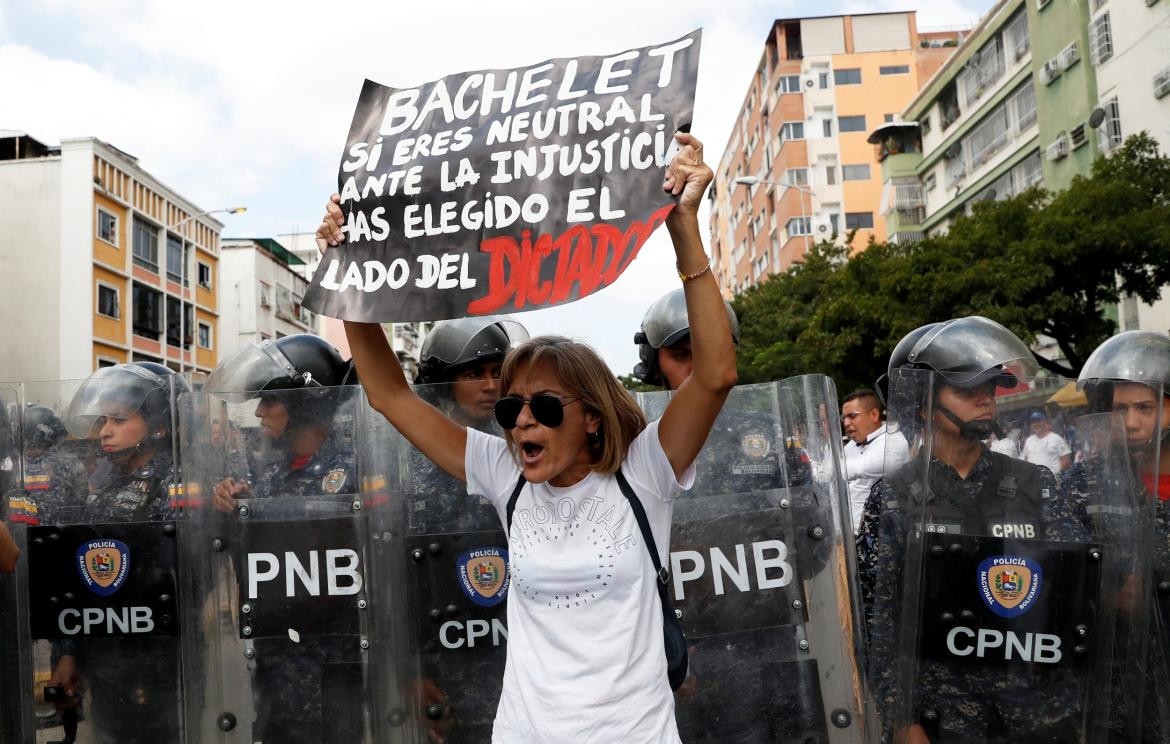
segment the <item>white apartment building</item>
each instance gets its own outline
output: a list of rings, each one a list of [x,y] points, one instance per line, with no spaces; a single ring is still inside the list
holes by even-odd
[[[316,332],[314,315],[301,305],[309,282],[296,270],[304,263],[273,238],[235,238],[222,240],[220,267],[220,294],[222,311],[219,354],[222,358],[241,346],[290,335]]]

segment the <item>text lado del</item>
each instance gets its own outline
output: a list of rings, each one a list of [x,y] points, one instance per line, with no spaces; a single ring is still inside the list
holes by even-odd
[[[412,89],[392,89],[367,80],[363,86],[339,171],[339,190],[346,219],[344,244],[326,251],[304,302],[310,309],[329,316],[362,321],[411,321],[511,312],[574,301],[616,281],[675,203],[660,187],[676,131],[690,128],[701,31],[670,42],[607,56],[558,59],[519,69],[459,73]]]

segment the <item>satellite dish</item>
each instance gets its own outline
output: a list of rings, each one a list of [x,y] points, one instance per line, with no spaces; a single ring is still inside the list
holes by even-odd
[[[1090,127],[1096,129],[1100,127],[1106,118],[1106,112],[1103,108],[1098,106],[1090,113],[1088,121]]]
[[[961,148],[960,144],[956,142],[949,147],[945,152],[945,156],[949,159],[953,159],[957,157],[961,154]]]

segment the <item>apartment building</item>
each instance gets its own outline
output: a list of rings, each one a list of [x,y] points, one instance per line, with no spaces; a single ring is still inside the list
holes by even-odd
[[[0,355],[0,379],[21,380],[79,379],[101,366],[141,360],[164,363],[178,371],[210,371],[217,364],[216,340],[219,324],[218,273],[221,223],[143,168],[136,157],[95,138],[68,139],[51,147],[21,132],[0,132],[0,222],[6,234],[0,254],[0,319],[6,352]]]
[[[224,238],[221,243],[221,303],[224,311],[220,326],[220,356],[226,356],[241,346],[295,334],[315,332],[315,315],[301,305],[309,282],[296,270],[304,266],[302,259],[285,248],[280,241],[270,238]]]
[[[871,238],[885,240],[888,231],[881,213],[882,176],[867,136],[876,125],[891,121],[959,44],[962,31],[919,33],[913,11],[776,20],[768,32],[759,66],[750,84],[735,127],[717,169],[714,187],[710,192],[713,266],[725,292],[732,295],[754,284],[768,274],[783,271],[819,240],[843,240],[852,233],[852,249],[861,250]]]

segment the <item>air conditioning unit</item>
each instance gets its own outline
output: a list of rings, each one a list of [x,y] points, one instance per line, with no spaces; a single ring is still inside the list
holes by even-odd
[[[816,81],[811,77],[807,77],[804,81],[804,86],[810,89],[815,87]]]
[[[1085,129],[1086,125],[1082,123],[1070,130],[1071,149],[1075,149],[1087,143],[1086,131]]]
[[[1063,69],[1060,65],[1058,58],[1054,58],[1045,62],[1043,65],[1041,74],[1043,79],[1046,84],[1050,84],[1058,78],[1061,74]]]
[[[1160,99],[1170,93],[1170,68],[1166,68],[1153,77],[1153,83],[1154,95],[1156,99]]]
[[[1079,44],[1074,41],[1064,48],[1058,56],[1060,66],[1065,71],[1080,60]]]
[[[824,224],[820,224],[818,228],[818,231],[823,233],[828,231],[828,226]]]
[[[1046,151],[1046,155],[1049,161],[1056,161],[1062,159],[1068,155],[1071,150],[1069,140],[1065,134],[1061,133],[1056,140],[1047,146]]]

